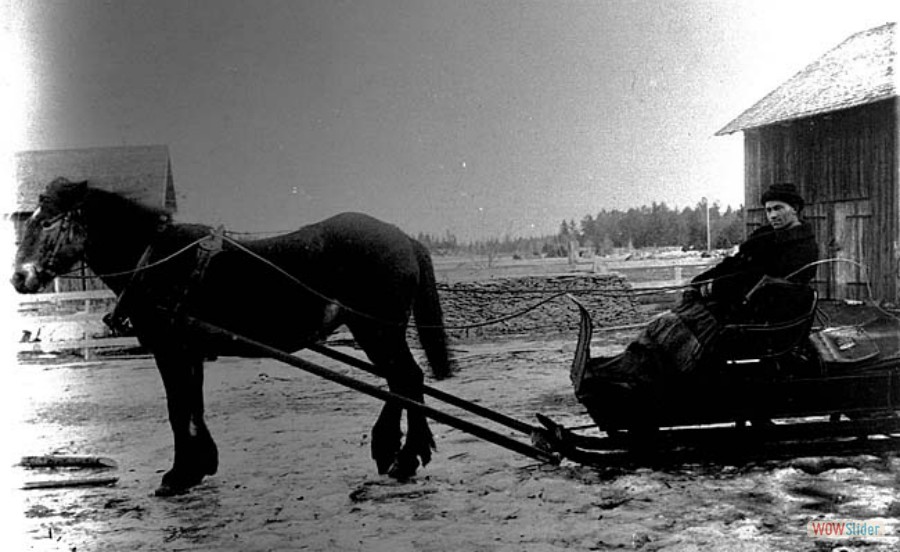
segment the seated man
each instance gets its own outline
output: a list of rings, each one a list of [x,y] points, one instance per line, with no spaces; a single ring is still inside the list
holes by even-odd
[[[574,382],[576,395],[589,409],[607,410],[618,418],[623,414],[616,409],[626,409],[629,413],[628,418],[640,424],[640,418],[651,419],[666,380],[692,374],[719,337],[724,324],[734,322],[748,294],[764,276],[789,279],[794,282],[807,284],[814,277],[816,270],[813,264],[818,258],[818,247],[810,224],[801,220],[800,215],[805,203],[793,184],[784,183],[771,186],[761,197],[769,224],[754,231],[740,247],[737,253],[696,277],[678,305],[671,311],[652,321],[621,355],[611,358],[598,358],[590,361],[581,380]],[[605,418],[602,412],[591,412],[593,418]]]

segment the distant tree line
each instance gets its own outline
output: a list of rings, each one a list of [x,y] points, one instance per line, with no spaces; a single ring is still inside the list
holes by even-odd
[[[563,236],[572,236],[583,246],[594,247],[597,253],[606,253],[617,247],[628,247],[639,248],[659,246],[679,246],[689,249],[706,249],[708,244],[713,249],[728,248],[744,240],[744,217],[742,208],[735,210],[728,206],[723,213],[718,203],[709,204],[709,235],[707,235],[707,210],[705,204],[700,203],[693,208],[688,207],[678,210],[669,208],[665,203],[654,203],[650,206],[644,206],[623,211],[616,210],[599,212],[596,216],[587,215],[576,225],[574,221],[561,223],[559,234]]]
[[[493,238],[464,243],[460,242],[454,234],[448,232],[443,236],[439,237],[424,233],[417,234],[417,239],[425,245],[435,255],[461,254],[485,256],[489,258],[499,255],[508,255],[526,257],[549,256],[566,256],[568,249],[568,239],[561,236],[550,236],[523,238],[506,235],[502,239]]]
[[[671,209],[664,202],[625,210],[602,210],[595,215],[587,215],[577,222],[573,219],[562,222],[556,235],[526,238],[507,236],[501,239],[493,238],[463,244],[449,231],[443,237],[420,233],[416,238],[437,254],[461,253],[494,255],[501,254],[528,256],[564,256],[568,254],[569,243],[576,243],[579,247],[591,249],[598,254],[608,254],[616,248],[636,248],[674,246],[690,249],[705,250],[707,246],[707,206],[702,202],[691,208]],[[713,249],[730,248],[744,239],[744,208],[733,209],[729,206],[723,211],[716,202],[709,205],[709,244]]]

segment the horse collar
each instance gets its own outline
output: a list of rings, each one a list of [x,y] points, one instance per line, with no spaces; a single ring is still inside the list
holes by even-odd
[[[149,263],[153,247],[151,242],[147,247],[140,258],[135,268],[132,272],[129,281],[118,295],[113,310],[103,318],[103,322],[116,334],[124,334],[130,329],[125,307],[127,303],[125,300],[127,291],[132,288]]]

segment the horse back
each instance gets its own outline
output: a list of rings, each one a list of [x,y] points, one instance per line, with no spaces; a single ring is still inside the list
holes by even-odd
[[[353,281],[358,284],[368,280],[385,278],[394,279],[418,276],[418,262],[411,238],[396,226],[361,213],[342,213],[284,235],[245,244],[250,250],[293,273],[306,275],[310,277],[338,278],[340,282]]]
[[[199,315],[213,322],[280,345],[287,349],[292,348],[294,336],[310,335],[320,331],[336,305],[340,305],[345,320],[354,317],[404,326],[408,321],[422,276],[413,240],[397,227],[363,214],[345,213],[301,228],[294,232],[271,238],[226,244],[210,261],[203,282],[198,284],[193,304]]]

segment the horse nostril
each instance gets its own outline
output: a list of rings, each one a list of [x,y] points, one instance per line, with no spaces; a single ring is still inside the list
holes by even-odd
[[[10,280],[14,288],[21,293],[30,293],[35,291],[29,288],[36,282],[31,281],[31,276],[27,271],[21,270],[16,270]]]

